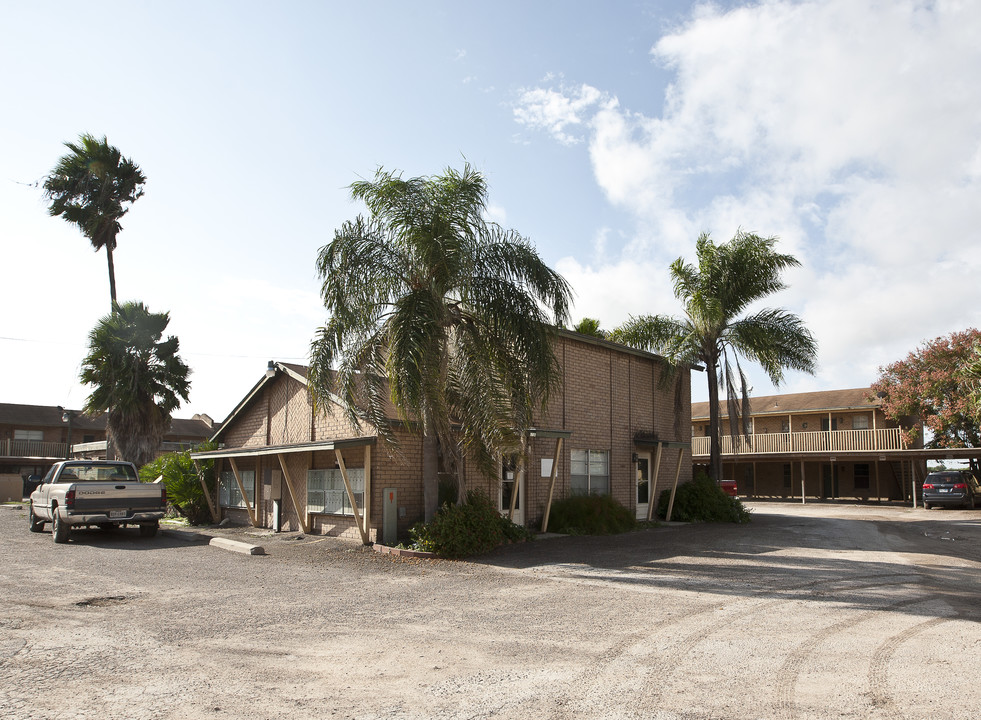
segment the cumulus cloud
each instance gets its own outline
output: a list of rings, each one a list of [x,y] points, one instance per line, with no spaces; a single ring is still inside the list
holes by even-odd
[[[523,90],[514,108],[514,117],[517,122],[530,128],[545,130],[561,143],[567,145],[582,142],[583,136],[571,133],[572,128],[578,129],[583,123],[583,116],[590,114],[597,107],[605,107],[615,102],[596,89],[587,85],[582,85],[577,88],[569,90],[558,90],[538,88]]]
[[[904,355],[922,340],[979,323],[979,300],[973,279],[980,269],[981,101],[976,90],[981,61],[981,5],[948,1],[888,3],[829,0],[817,2],[766,2],[724,11],[714,6],[700,6],[686,23],[656,41],[651,49],[652,66],[672,75],[657,117],[622,108],[612,91],[588,86],[528,89],[514,112],[519,123],[551,133],[560,143],[586,143],[596,181],[611,203],[627,210],[636,222],[634,238],[623,245],[624,258],[645,252],[665,264],[679,254],[689,254],[698,231],[711,230],[717,241],[727,239],[738,227],[782,238],[781,249],[796,254],[806,268],[793,276],[794,287],[774,300],[801,314],[817,335],[821,348],[819,383],[824,387],[865,384],[875,378],[875,368]],[[569,265],[580,283],[608,282],[617,265],[595,267]],[[606,304],[601,292],[576,284],[582,295]]]

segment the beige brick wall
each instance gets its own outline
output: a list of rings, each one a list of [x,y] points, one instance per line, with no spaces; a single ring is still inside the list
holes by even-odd
[[[661,368],[656,360],[561,336],[556,347],[562,370],[562,386],[554,392],[548,407],[534,423],[540,428],[572,431],[559,458],[554,499],[568,497],[571,451],[577,448],[610,452],[610,493],[627,508],[636,508],[634,452],[654,452],[635,443],[635,435],[655,435],[662,441],[688,441],[691,423],[689,373],[678,373],[677,388],[662,389],[659,385]],[[315,414],[307,387],[292,377],[280,377],[224,431],[225,447],[249,447],[357,437],[358,431],[340,412]],[[372,451],[371,526],[375,532],[382,524],[384,489],[393,487],[398,492],[399,532],[404,537],[410,525],[424,517],[421,438],[409,429],[397,427],[398,449],[389,448],[380,438]],[[525,523],[539,527],[547,499],[549,478],[541,475],[541,460],[553,458],[555,439],[530,439],[525,494]],[[285,456],[297,499],[305,509],[307,469],[335,467],[333,453],[298,453]],[[259,491],[259,512],[264,524],[271,525],[273,474],[281,472],[276,457],[264,457],[252,463],[239,462],[240,469],[255,468]],[[352,517],[313,515],[311,532],[359,537]],[[664,452],[653,498],[673,481],[678,463],[678,450]],[[466,464],[468,487],[483,487],[496,502],[499,495],[499,478],[481,477],[472,461]],[[280,484],[283,529],[298,530],[301,525],[283,478]],[[363,449],[344,450],[347,467],[363,467]],[[690,451],[682,454],[680,482],[691,478]],[[362,433],[374,435],[373,429],[363,428]]]

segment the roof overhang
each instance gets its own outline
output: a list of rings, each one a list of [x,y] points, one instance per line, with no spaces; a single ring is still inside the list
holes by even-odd
[[[311,452],[339,450],[343,449],[376,445],[377,437],[363,437],[284,445],[229,448],[211,451],[195,452],[190,453],[190,457],[194,460],[203,460],[254,457]]]

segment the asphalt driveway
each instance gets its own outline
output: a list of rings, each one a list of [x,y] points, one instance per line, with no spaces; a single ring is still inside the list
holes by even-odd
[[[981,696],[976,669],[981,652],[981,512],[774,503],[752,505],[755,521],[747,525],[679,525],[606,538],[556,538],[508,547],[472,563],[392,558],[341,540],[289,535],[257,537],[250,528],[219,531],[265,545],[267,556],[245,556],[164,536],[144,540],[134,531],[78,531],[67,546],[54,546],[49,534],[29,534],[23,510],[0,509],[0,718],[77,718],[980,718]]]

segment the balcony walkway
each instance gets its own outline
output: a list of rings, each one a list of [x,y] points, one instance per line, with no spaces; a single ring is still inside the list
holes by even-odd
[[[900,427],[870,430],[844,430],[755,434],[748,437],[725,435],[721,436],[721,451],[723,457],[750,455],[790,455],[840,453],[871,453],[889,451],[902,451],[908,449],[903,442]],[[694,458],[710,456],[710,437],[692,437],[692,454]]]

